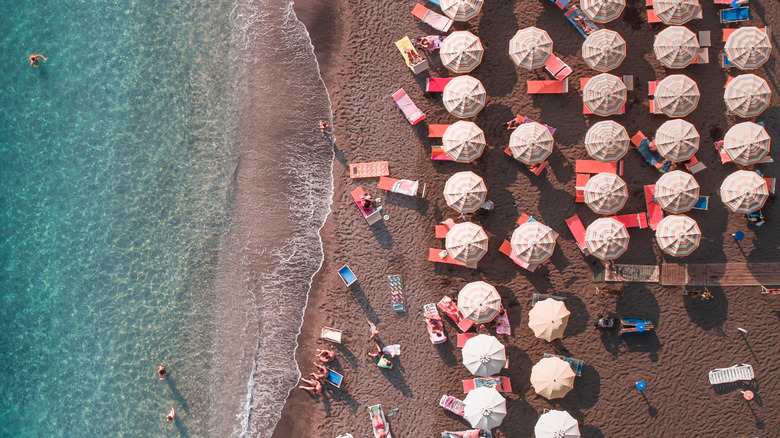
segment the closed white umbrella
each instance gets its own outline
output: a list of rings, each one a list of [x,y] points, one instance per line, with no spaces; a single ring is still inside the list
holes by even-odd
[[[461,289],[458,295],[457,305],[463,315],[468,319],[478,324],[486,323],[492,321],[499,313],[501,306],[501,298],[496,289],[491,285],[483,281],[476,281],[467,284]]]
[[[623,208],[628,198],[628,191],[626,183],[616,174],[608,173],[599,173],[589,179],[583,191],[585,202],[591,210],[598,214],[609,215],[613,214]]]
[[[665,66],[669,68],[677,69],[686,67],[691,64],[696,60],[700,46],[697,38],[695,34],[687,28],[682,26],[670,26],[662,31],[656,36],[654,44],[654,52],[658,60]]]
[[[679,25],[684,24],[698,15],[701,11],[701,7],[698,0],[654,0],[653,5],[653,9],[656,16],[664,23],[668,25]]]
[[[507,412],[506,407],[506,401],[496,389],[485,387],[480,387],[469,392],[464,399],[464,418],[470,423],[471,427],[487,430],[500,426]]]
[[[654,97],[654,103],[657,109],[670,117],[684,117],[691,113],[697,106],[700,99],[700,92],[696,83],[686,75],[677,74],[668,76],[659,82],[656,87]]]
[[[455,73],[468,73],[475,69],[481,62],[484,51],[483,47],[479,38],[470,32],[466,31],[456,31],[447,36],[441,44],[439,53],[442,63],[446,68]]]
[[[500,372],[506,363],[506,357],[505,346],[494,337],[483,333],[469,339],[465,344],[462,350],[463,362],[464,366],[474,375],[484,377],[491,376]]]
[[[484,107],[486,98],[486,92],[481,82],[477,79],[471,76],[466,75],[454,78],[446,85],[443,91],[443,102],[446,109],[454,116],[461,118],[474,117]]]
[[[445,239],[445,247],[450,256],[457,260],[468,264],[478,262],[486,254],[488,247],[488,238],[482,227],[476,224],[469,222],[465,222],[454,225],[448,232]]]
[[[700,140],[700,135],[694,126],[690,123],[681,119],[670,120],[661,125],[656,132],[655,140],[655,144],[660,155],[668,160],[675,162],[681,162],[689,160],[698,151]]]
[[[683,213],[690,210],[699,201],[700,186],[692,175],[678,170],[675,170],[662,175],[655,184],[655,191],[654,200],[665,210],[671,213]]]
[[[532,369],[530,378],[531,383],[536,393],[548,399],[563,398],[573,387],[576,374],[567,362],[557,357],[542,358]]]
[[[487,191],[484,181],[482,178],[470,171],[466,171],[456,173],[447,180],[443,193],[447,205],[461,213],[471,213],[477,210],[485,203]]]
[[[771,55],[772,49],[771,41],[767,33],[754,26],[747,26],[736,29],[728,38],[724,47],[725,53],[729,61],[740,69],[747,70],[755,69],[766,63]]]
[[[690,255],[699,245],[701,236],[701,232],[696,221],[687,216],[681,215],[669,215],[662,220],[659,224],[655,234],[657,242],[662,250],[673,256],[680,257]]]
[[[509,53],[516,65],[529,69],[534,69],[542,67],[552,54],[553,42],[547,32],[541,29],[534,27],[527,27],[529,28],[520,29],[510,41],[509,49]]]
[[[729,110],[738,116],[745,118],[755,117],[761,114],[769,105],[772,94],[767,82],[762,78],[753,74],[743,74],[732,79],[726,86],[724,93],[724,99]]]
[[[606,72],[616,68],[622,63],[626,56],[626,41],[616,32],[605,28],[589,34],[582,46],[582,56],[588,65],[595,70]]]
[[[578,421],[571,416],[568,412],[557,410],[550,410],[539,417],[534,429],[535,438],[578,438],[581,436],[578,425]]]
[[[600,23],[606,23],[617,19],[624,9],[626,4],[625,0],[580,0],[580,8],[585,15],[595,22]]]
[[[528,324],[537,338],[549,341],[562,337],[568,322],[569,317],[571,313],[562,301],[555,300],[550,298],[538,302],[533,306],[529,312],[529,320]]]
[[[618,258],[627,250],[629,242],[629,235],[625,225],[612,218],[602,218],[596,220],[587,227],[585,237],[586,246],[592,255],[602,260],[610,260]]]
[[[554,142],[552,135],[547,127],[536,122],[522,124],[510,134],[509,148],[511,153],[514,158],[523,163],[529,165],[543,162],[551,155]]]
[[[769,153],[771,140],[765,128],[758,124],[751,122],[742,122],[731,127],[724,137],[723,149],[728,156],[736,163],[744,165],[749,165],[761,162],[765,156]]]
[[[769,196],[768,187],[766,181],[755,172],[751,171],[740,170],[731,174],[725,179],[720,188],[721,199],[731,211],[735,212],[748,214],[758,210],[764,205]]]
[[[482,155],[486,145],[484,131],[474,123],[469,121],[458,121],[447,128],[443,135],[442,140],[443,149],[446,154],[455,161],[465,163],[474,161]]]
[[[449,17],[455,21],[466,21],[478,15],[483,5],[483,0],[440,0],[440,6],[443,12]]]
[[[608,116],[622,113],[622,108],[625,104],[627,100],[627,88],[620,78],[608,73],[602,73],[590,79],[585,86],[583,90],[583,101],[586,107],[596,115],[603,116]]]
[[[610,120],[598,122],[591,126],[587,132],[585,139],[585,146],[588,153],[592,158],[602,162],[615,162],[620,160],[628,151],[630,139],[626,130],[621,124]]]

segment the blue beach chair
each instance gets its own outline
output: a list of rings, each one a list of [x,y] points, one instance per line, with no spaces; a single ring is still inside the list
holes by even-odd
[[[357,279],[355,275],[348,265],[345,264],[342,268],[338,270],[338,274],[344,282],[347,287],[351,286]]]
[[[701,196],[698,201],[694,204],[693,209],[702,210],[708,210],[708,208],[709,196]]]
[[[344,376],[330,369],[326,369],[328,370],[328,374],[325,379],[327,382],[333,385],[338,388],[340,388],[342,384],[344,377]]]
[[[733,23],[745,21],[749,20],[749,7],[745,6],[737,9],[723,9],[719,11],[720,23]]]

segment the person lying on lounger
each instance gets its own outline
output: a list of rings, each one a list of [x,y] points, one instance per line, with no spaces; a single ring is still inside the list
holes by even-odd
[[[366,194],[361,196],[362,201],[361,205],[362,209],[368,211],[373,208],[374,204],[374,199],[370,194]]]
[[[315,367],[320,371],[315,373],[310,373],[310,376],[317,380],[325,378],[329,375],[328,369],[324,366],[318,363],[314,362]]]
[[[520,126],[521,125],[521,121],[517,117],[503,124],[507,126],[507,130],[514,130]]]
[[[426,323],[429,329],[429,330],[433,335],[440,336],[443,334],[442,326],[439,320],[426,319]]]
[[[384,430],[385,426],[380,415],[375,415],[372,411],[371,416],[373,426],[376,431],[376,436],[381,437],[386,437],[388,433]]]
[[[311,380],[303,378],[300,379],[312,386],[299,386],[300,389],[306,390],[313,394],[320,396],[322,395],[322,386],[319,380],[315,379]]]
[[[333,351],[329,350],[316,349],[317,353],[316,357],[321,361],[321,362],[326,363],[332,362],[335,358],[335,354]]]
[[[407,47],[404,51],[407,56],[409,60],[410,64],[414,65],[417,64],[422,61],[422,60],[418,54],[412,50],[408,48]]]

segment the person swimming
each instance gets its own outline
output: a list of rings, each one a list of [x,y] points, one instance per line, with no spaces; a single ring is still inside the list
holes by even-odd
[[[34,53],[32,53],[28,58],[30,62],[30,66],[35,68],[39,66],[41,61],[42,60],[47,62],[47,58],[40,54]]]

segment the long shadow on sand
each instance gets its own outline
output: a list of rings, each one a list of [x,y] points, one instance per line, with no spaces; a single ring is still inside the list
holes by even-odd
[[[442,360],[446,366],[450,367],[454,367],[458,365],[459,361],[454,352],[453,344],[449,342],[445,342],[440,344],[435,345],[437,352]],[[455,336],[450,336],[451,340],[455,341]]]
[[[376,313],[362,289],[362,288],[358,282],[354,282],[348,289],[352,292],[356,300],[360,305],[364,312],[367,318],[372,321],[378,321],[378,317]]]

